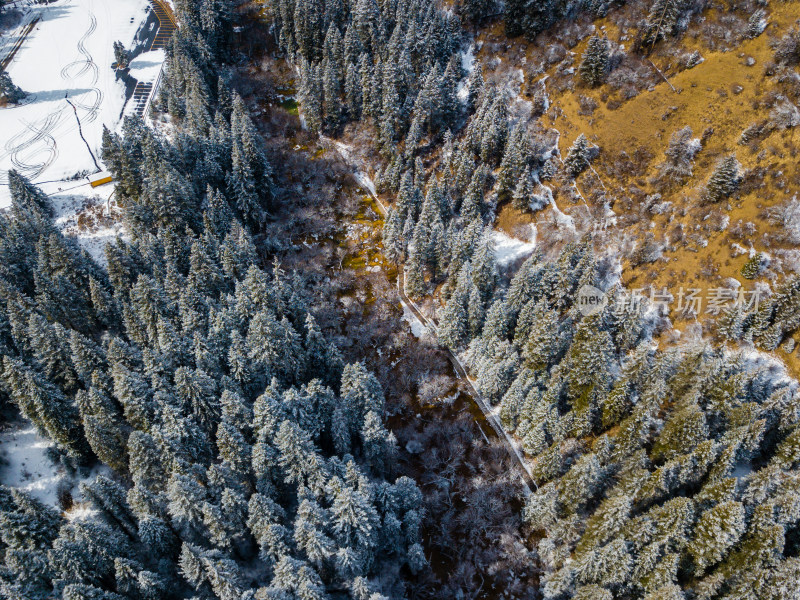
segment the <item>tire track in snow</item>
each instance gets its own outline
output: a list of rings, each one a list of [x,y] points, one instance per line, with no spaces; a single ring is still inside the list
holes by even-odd
[[[97,29],[97,17],[91,12],[90,16],[89,28],[79,40],[77,44],[77,50],[84,60],[77,60],[64,67],[61,72],[62,79],[69,80],[73,80],[86,74],[91,71],[92,75],[90,86],[94,97],[93,102],[84,102],[78,99],[72,99],[72,103],[75,107],[86,111],[87,114],[83,116],[83,122],[90,123],[96,120],[103,100],[103,93],[96,85],[99,79],[99,70],[91,55],[86,48],[86,42],[94,33]],[[71,70],[78,65],[83,65],[81,69],[72,75]]]
[[[63,112],[63,108],[49,114],[41,121],[36,124],[24,122],[26,129],[18,133],[6,142],[5,147],[6,152],[0,156],[0,161],[4,160],[10,156],[11,162],[18,171],[30,179],[37,177],[53,163],[58,155],[58,147],[52,133],[59,123]],[[45,151],[49,153],[48,159],[40,163],[26,161],[37,155],[40,150],[34,149],[30,152],[24,152],[43,142]],[[7,173],[3,172],[0,175],[0,183],[7,184]]]
[[[0,155],[0,162],[10,156],[11,162],[18,171],[30,179],[34,179],[43,173],[59,156],[58,146],[53,133],[60,122],[65,108],[60,108],[35,124],[25,123],[26,129],[11,138],[5,145],[6,154]],[[63,80],[70,82],[91,73],[90,93],[94,94],[92,100],[88,102],[78,99],[72,100],[73,106],[87,112],[83,117],[83,122],[90,123],[97,119],[103,99],[103,93],[96,85],[99,79],[99,70],[91,55],[86,48],[86,42],[95,33],[98,25],[96,15],[89,14],[89,27],[77,42],[77,49],[82,58],[63,67],[60,74]],[[40,163],[34,159],[43,152],[48,152],[47,158]],[[0,184],[7,184],[7,174],[0,172]],[[63,132],[66,134],[76,130],[77,126],[73,126]],[[31,148],[35,145],[40,145],[40,148]]]

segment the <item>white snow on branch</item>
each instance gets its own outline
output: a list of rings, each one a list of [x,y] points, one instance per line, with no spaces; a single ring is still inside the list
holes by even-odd
[[[769,381],[773,388],[786,388],[794,393],[798,391],[798,382],[789,375],[785,363],[772,353],[763,352],[752,347],[742,347],[734,350],[726,350],[725,354],[726,358],[734,358],[739,360],[747,372],[758,372],[769,375]]]

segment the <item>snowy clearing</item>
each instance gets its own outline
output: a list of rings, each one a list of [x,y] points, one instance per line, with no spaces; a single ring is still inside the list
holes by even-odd
[[[535,241],[524,241],[509,236],[501,231],[496,230],[491,233],[490,238],[492,243],[496,261],[499,266],[506,266],[511,263],[520,258],[525,257],[533,253],[536,247]],[[531,239],[535,240],[535,228],[532,227],[532,234]]]
[[[58,494],[59,488],[68,490],[73,499],[77,500],[81,499],[80,484],[94,480],[100,474],[110,474],[110,469],[105,466],[96,467],[82,476],[69,474],[59,465],[54,464],[47,455],[49,449],[54,447],[54,443],[42,437],[30,423],[26,422],[10,430],[0,433],[0,455],[4,463],[0,467],[0,482],[4,485],[25,491],[46,504],[59,508]],[[67,513],[68,518],[85,518],[94,512],[90,509],[76,505],[73,510]]]
[[[0,109],[0,208],[10,205],[6,171],[13,168],[36,183],[64,180],[78,173],[96,171],[95,160],[99,161],[103,124],[113,131],[119,127],[125,99],[125,87],[111,67],[114,61],[113,42],[119,40],[130,48],[138,29],[150,10],[148,0],[58,0],[48,5],[34,7],[24,20],[41,17],[6,68],[14,83],[31,95],[21,105]],[[139,61],[153,63],[153,57],[142,56]]]
[[[7,464],[0,467],[0,482],[8,486],[17,488],[28,492],[38,499],[52,506],[57,505],[57,488],[59,483],[65,479],[65,475],[59,472],[47,456],[47,450],[54,444],[40,436],[32,426],[28,428],[3,432],[0,436],[0,447],[2,451],[2,455]]]
[[[425,326],[416,316],[407,305],[404,301],[402,304],[403,312],[402,320],[406,322],[410,325],[411,331],[414,337],[420,338],[429,333],[428,330]]]
[[[77,182],[62,189],[63,182],[41,185],[42,190],[48,194],[55,213],[55,223],[66,236],[74,237],[82,248],[102,267],[106,267],[105,246],[120,237],[124,240],[130,240],[119,217],[119,209],[111,198],[115,188],[113,183],[94,188],[84,183]]]

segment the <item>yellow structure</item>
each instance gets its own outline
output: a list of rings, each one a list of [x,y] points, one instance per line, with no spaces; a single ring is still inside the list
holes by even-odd
[[[106,184],[112,182],[113,178],[110,172],[103,172],[99,173],[89,176],[89,180],[92,187],[95,188]]]

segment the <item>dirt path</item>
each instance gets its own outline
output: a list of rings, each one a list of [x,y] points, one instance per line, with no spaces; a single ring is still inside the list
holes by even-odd
[[[467,370],[455,354],[449,348],[441,346],[446,352],[452,364],[457,378],[465,383],[468,393],[498,437],[505,446],[514,463],[519,467],[520,477],[528,493],[533,493],[537,488],[529,467],[510,434],[506,431],[494,413],[470,380]],[[438,330],[437,326],[423,315],[421,311],[405,292],[404,269],[401,264],[398,269],[397,288],[401,302],[431,333],[436,334]],[[358,167],[352,163],[352,158],[342,150],[341,145],[334,140],[321,136],[323,142],[332,145],[340,156],[354,171],[358,173]],[[388,209],[374,193],[356,177],[359,184],[375,202],[383,217],[387,216]]]
[[[441,346],[447,353],[458,378],[466,384],[469,394],[499,438],[505,445],[512,459],[520,469],[520,476],[529,493],[533,493],[537,488],[529,467],[510,434],[506,431],[497,417],[475,387],[470,379],[466,368],[461,362],[453,351],[446,347]],[[426,318],[405,292],[404,270],[401,266],[398,270],[398,292],[402,301],[422,324],[434,333],[438,332],[438,328],[433,322]]]

